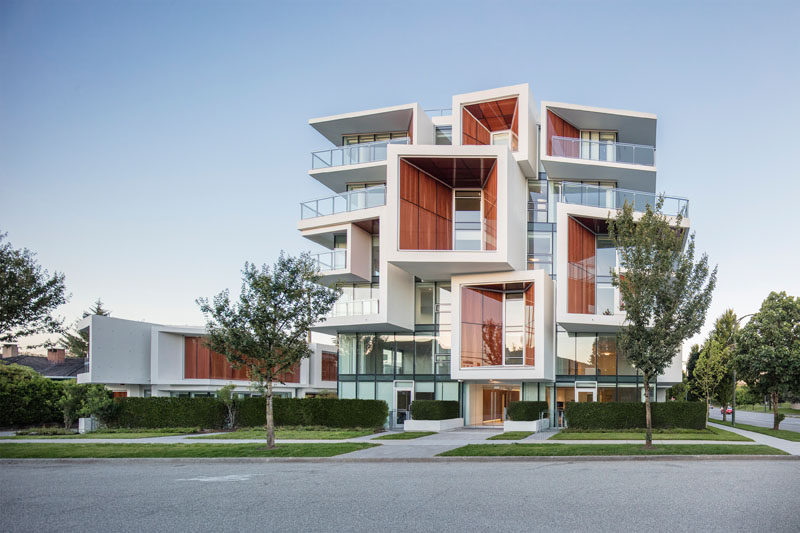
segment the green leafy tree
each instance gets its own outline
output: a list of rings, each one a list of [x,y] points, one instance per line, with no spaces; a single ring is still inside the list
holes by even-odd
[[[228,290],[219,293],[211,302],[204,297],[197,300],[206,318],[207,335],[206,342],[211,349],[225,355],[235,368],[246,367],[252,379],[265,387],[267,448],[275,448],[273,408],[273,381],[312,353],[305,337],[312,325],[321,321],[332,308],[340,293],[321,285],[315,263],[307,253],[295,258],[282,253],[272,268],[264,265],[260,268],[246,262],[243,271],[243,282],[238,303],[231,303]]]
[[[76,333],[66,332],[61,336],[60,343],[67,348],[68,353],[76,357],[87,357],[89,345],[89,335],[88,331],[77,331],[76,328],[78,321],[72,326]],[[104,308],[101,300],[99,298],[89,310],[82,313],[82,318],[92,315],[110,316],[110,311]]]
[[[714,339],[708,341],[701,352],[696,364],[694,371],[694,377],[693,386],[698,393],[705,399],[706,405],[706,424],[707,426],[708,420],[710,398],[724,376],[726,371],[721,354],[723,347]]]
[[[216,391],[216,396],[225,406],[227,411],[226,426],[229,430],[235,426],[236,408],[236,404],[234,392],[236,385],[232,383],[222,387]]]
[[[86,394],[86,385],[78,384],[73,381],[63,382],[63,387],[61,396],[58,401],[58,405],[62,412],[64,425],[65,429],[70,429],[80,415]]]
[[[692,401],[700,399],[702,398],[697,395],[693,386],[692,386],[694,379],[693,375],[695,366],[701,352],[701,346],[695,343],[690,349],[686,367],[686,379],[688,386],[688,393],[687,400]]]
[[[100,384],[93,384],[88,386],[82,406],[79,412],[81,416],[88,417],[94,416],[104,426],[108,426],[116,417],[120,409],[120,403],[114,400],[112,392],[104,386]]]
[[[61,395],[63,383],[45,378],[40,374],[28,367],[15,364],[9,365],[0,365],[0,427],[20,427],[56,423],[63,420],[61,410],[58,404]]]
[[[736,343],[735,364],[740,376],[757,395],[769,395],[772,401],[774,418],[773,429],[778,429],[782,418],[778,410],[780,397],[796,394],[800,389],[800,298],[789,296],[784,292],[771,292],[761,305],[760,309],[741,330]]]
[[[652,380],[666,369],[686,339],[697,333],[703,325],[716,281],[716,267],[711,273],[705,253],[696,263],[694,259],[695,250],[694,235],[690,235],[688,245],[684,248],[684,234],[680,227],[683,218],[679,215],[673,223],[661,211],[664,197],[659,197],[654,209],[648,205],[641,217],[635,216],[631,205],[627,202],[617,213],[617,217],[608,219],[609,235],[619,252],[621,272],[612,272],[613,285],[619,288],[626,315],[625,322],[618,332],[618,344],[631,364],[642,373],[645,390],[646,416],[646,447],[652,448],[652,425],[649,387]]]
[[[666,392],[666,396],[668,400],[685,401],[688,393],[688,382],[686,377],[684,374],[682,381],[670,387]]]
[[[721,404],[723,420],[726,420],[727,414],[727,406],[731,403],[733,392],[733,349],[735,342],[735,336],[738,331],[738,318],[732,309],[728,309],[716,320],[714,326],[709,335],[709,339],[716,341],[722,349],[719,356],[724,369],[724,373],[717,384],[714,391],[714,397]]]
[[[7,234],[1,232],[0,237],[0,341],[9,342],[21,337],[44,333],[62,333],[64,320],[53,316],[55,309],[66,302],[64,274],[56,272],[51,275],[38,264],[34,253],[27,249],[14,249],[9,242],[4,242]]]

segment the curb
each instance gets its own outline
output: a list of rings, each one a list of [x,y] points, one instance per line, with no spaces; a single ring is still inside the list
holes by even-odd
[[[644,461],[755,461],[763,460],[772,461],[791,461],[800,460],[800,456],[792,455],[651,455],[647,456],[508,456],[482,457],[478,456],[413,458],[358,458],[316,457],[292,458],[288,457],[212,458],[48,458],[0,459],[0,465],[22,465],[40,462],[51,464],[113,464],[123,461],[140,464],[153,463],[191,464],[200,463],[315,463],[348,464],[371,463],[451,463],[474,462],[611,462]]]

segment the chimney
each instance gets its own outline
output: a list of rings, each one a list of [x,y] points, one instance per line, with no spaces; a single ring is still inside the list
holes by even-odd
[[[47,358],[49,362],[57,364],[65,362],[65,348],[48,348],[47,354]]]
[[[19,355],[18,346],[15,344],[4,344],[2,350],[2,358],[7,358],[14,357]]]

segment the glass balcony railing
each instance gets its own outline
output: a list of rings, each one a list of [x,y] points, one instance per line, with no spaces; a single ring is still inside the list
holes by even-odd
[[[647,204],[654,208],[659,195],[652,193],[570,182],[561,182],[560,191],[556,192],[556,201],[566,203],[613,209],[621,208],[627,202],[632,205],[635,211],[645,211]],[[685,198],[673,196],[665,196],[662,211],[665,215],[688,217],[689,200]]]
[[[374,314],[378,314],[379,310],[379,299],[370,299],[366,300],[340,301],[336,302],[333,308],[327,316],[331,317],[358,316]]]
[[[325,252],[317,254],[313,254],[311,257],[317,264],[318,271],[322,272],[345,269],[347,267],[346,250],[342,249],[338,249],[329,252]]]
[[[387,156],[387,145],[392,144],[409,144],[410,139],[407,137],[402,137],[389,140],[355,144],[346,146],[342,146],[329,149],[312,152],[312,169],[318,169],[372,162],[385,160]]]
[[[552,156],[607,162],[613,162],[651,166],[655,166],[655,146],[641,145],[608,141],[588,140],[586,139],[552,136]]]
[[[434,109],[424,109],[423,111],[427,114],[432,117],[437,116],[448,116],[452,115],[452,108],[436,108]]]
[[[376,207],[385,205],[386,201],[386,189],[385,184],[366,188],[353,190],[337,195],[301,203],[301,219],[306,219]]]

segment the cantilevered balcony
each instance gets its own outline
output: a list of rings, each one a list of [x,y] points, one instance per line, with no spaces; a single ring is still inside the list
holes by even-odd
[[[368,315],[375,315],[379,313],[379,299],[357,300],[351,300],[347,301],[340,299],[334,306],[327,316],[332,318],[339,317],[361,316]]]
[[[551,140],[552,151],[550,155],[557,157],[563,157],[613,163],[623,163],[648,166],[655,166],[655,147],[646,145],[596,140],[558,136],[553,136]]]
[[[386,148],[388,144],[409,144],[410,139],[407,137],[403,137],[382,141],[356,144],[345,146],[341,146],[330,149],[312,152],[312,169],[314,170],[382,161],[386,160],[387,152]]]
[[[343,193],[300,203],[302,220],[362,210],[385,205],[386,201],[386,189],[385,184],[361,189],[353,190]]]
[[[658,194],[608,187],[569,182],[561,182],[560,188],[556,189],[556,202],[612,209],[621,209],[626,202],[631,205],[635,211],[645,211],[647,204],[654,208],[659,197]],[[689,203],[688,199],[682,197],[665,195],[662,211],[665,215],[672,216],[680,215],[687,219]]]
[[[335,271],[341,271],[347,269],[347,251],[344,249],[338,249],[327,252],[324,252],[316,254],[312,254],[311,258],[315,261],[318,271],[323,274]]]

